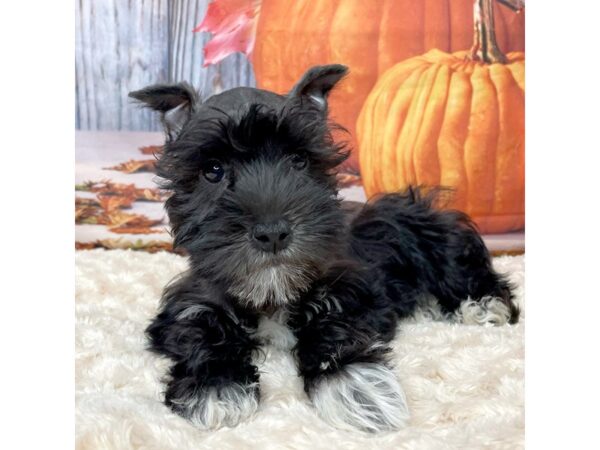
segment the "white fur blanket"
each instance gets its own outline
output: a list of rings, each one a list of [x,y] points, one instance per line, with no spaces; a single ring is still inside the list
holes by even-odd
[[[77,252],[76,259],[76,440],[78,449],[261,449],[436,449],[512,449],[524,447],[524,312],[519,325],[498,327],[469,325],[437,321],[423,312],[402,323],[397,337],[393,344],[395,372],[405,390],[411,414],[409,426],[398,432],[375,436],[336,430],[320,420],[307,400],[290,354],[273,348],[267,348],[267,359],[260,369],[262,400],[258,412],[252,420],[236,427],[210,432],[199,431],[161,403],[162,380],[169,363],[145,351],[144,328],[155,313],[163,286],[186,267],[186,258],[167,253],[149,254],[140,252],[94,250]],[[498,271],[510,273],[511,280],[517,284],[518,301],[523,309],[524,257],[503,257],[493,260]]]

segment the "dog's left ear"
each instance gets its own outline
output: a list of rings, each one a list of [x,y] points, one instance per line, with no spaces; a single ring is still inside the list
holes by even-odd
[[[128,93],[130,97],[142,103],[146,106],[161,113],[161,120],[165,128],[165,132],[170,140],[174,139],[179,133],[183,126],[192,115],[197,99],[197,95],[193,87],[186,83],[179,83],[170,85],[157,85],[149,86],[140,90]]]
[[[327,97],[334,86],[349,72],[346,66],[338,64],[318,66],[313,67],[306,72],[293,88],[288,95],[289,98],[298,97],[306,97],[316,106],[323,111],[327,112]]]

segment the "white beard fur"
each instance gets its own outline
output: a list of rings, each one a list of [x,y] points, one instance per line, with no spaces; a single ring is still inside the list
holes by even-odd
[[[310,283],[310,278],[306,271],[301,268],[296,268],[284,265],[279,265],[261,269],[250,275],[241,281],[235,282],[229,287],[228,292],[239,299],[248,306],[252,306],[258,309],[266,307],[279,307],[293,302],[298,296],[302,292],[307,289]]]

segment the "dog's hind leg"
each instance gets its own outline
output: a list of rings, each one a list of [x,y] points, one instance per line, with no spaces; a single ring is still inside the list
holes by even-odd
[[[452,313],[462,322],[468,324],[487,324],[500,325],[508,323],[513,324],[518,322],[520,311],[514,300],[511,286],[507,279],[495,271],[490,265],[485,265],[473,270],[465,271],[451,282],[445,283],[436,283],[429,288],[438,301],[443,311]]]
[[[513,288],[506,276],[499,274],[493,267],[490,254],[478,231],[467,216],[455,211],[438,211],[441,222],[447,224],[448,229],[444,243],[444,257],[441,263],[440,278],[429,283],[428,289],[438,300],[444,310],[455,313],[457,317],[465,323],[474,324],[490,323],[496,325],[508,323],[515,324],[519,319],[519,309],[514,301]]]
[[[415,188],[410,188],[406,192],[386,195],[367,205],[353,221],[351,229],[351,245],[355,256],[377,268],[383,273],[388,294],[401,316],[413,310],[415,299],[423,295],[436,297],[445,313],[458,313],[465,322],[516,323],[520,312],[515,304],[510,283],[493,269],[489,252],[475,226],[468,216],[458,211],[435,209],[436,191],[425,194]]]

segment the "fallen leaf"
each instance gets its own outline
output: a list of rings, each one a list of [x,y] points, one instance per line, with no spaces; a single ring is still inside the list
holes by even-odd
[[[361,181],[360,176],[343,172],[345,173],[338,173],[337,178],[338,186],[341,188],[345,188],[353,186],[360,185]]]
[[[139,150],[142,154],[147,155],[156,155],[162,153],[163,147],[162,145],[152,145],[148,146],[143,146],[139,148]]]
[[[88,250],[96,248],[98,248],[98,244],[97,246],[96,242],[84,242],[86,243],[76,241],[75,244],[76,251],[77,250]]]
[[[95,198],[84,198],[76,197],[75,202],[76,207],[94,206],[98,207],[100,205],[98,200]]]
[[[155,253],[159,251],[166,251],[182,255],[186,254],[184,250],[180,249],[173,249],[172,243],[167,241],[151,240],[145,240],[139,239],[134,242],[120,238],[115,239],[105,239],[88,242],[75,242],[75,246],[77,250],[88,250],[98,248],[111,249],[130,249],[136,251],[145,251],[151,253]]]
[[[88,181],[75,186],[76,191],[82,191],[91,192],[99,194],[116,195],[127,197],[133,196],[136,201],[149,201],[162,202],[168,197],[168,193],[155,188],[136,188],[134,184],[128,184],[114,183],[109,180],[103,180],[98,182]]]
[[[131,194],[124,196],[112,194],[106,194],[98,193],[97,196],[99,200],[101,206],[105,211],[109,212],[117,209],[124,208],[131,208],[132,203],[136,200],[136,196]]]
[[[125,162],[112,167],[107,167],[103,169],[108,170],[113,170],[120,171],[126,173],[154,172],[155,172],[155,160],[132,160]]]
[[[109,228],[109,231],[119,234],[150,234],[165,233],[166,231],[161,229],[145,227],[124,225],[124,226]]]

